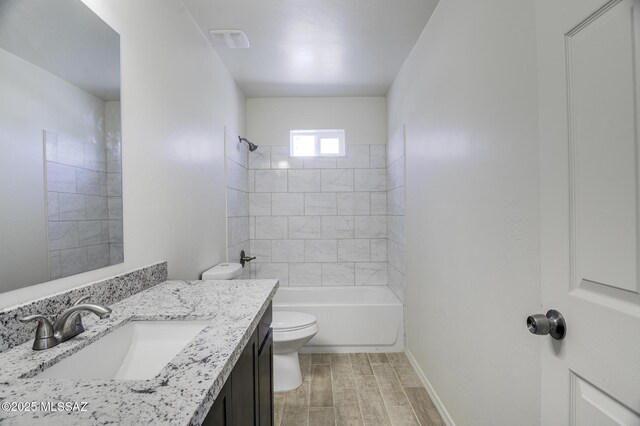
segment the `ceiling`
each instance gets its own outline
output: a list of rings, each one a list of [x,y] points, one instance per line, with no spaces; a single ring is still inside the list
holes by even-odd
[[[119,35],[93,12],[80,0],[59,0],[53,1],[31,0],[0,0],[0,48],[5,50],[21,58],[106,101],[120,99],[120,44]]]
[[[183,0],[196,22],[209,38],[209,29],[241,29],[248,35],[250,49],[235,49],[215,48],[218,54],[247,97],[304,96],[384,96],[429,19],[439,0]]]

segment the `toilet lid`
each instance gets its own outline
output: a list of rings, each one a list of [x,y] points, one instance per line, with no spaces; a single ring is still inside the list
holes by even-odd
[[[316,323],[316,318],[312,315],[306,313],[282,311],[273,311],[272,325],[271,325],[274,331],[292,331],[308,327]]]

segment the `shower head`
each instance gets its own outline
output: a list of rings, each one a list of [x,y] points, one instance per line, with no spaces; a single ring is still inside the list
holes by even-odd
[[[243,141],[247,143],[249,148],[249,151],[253,152],[254,151],[258,148],[258,145],[256,145],[247,139],[239,136],[239,141],[241,142]]]

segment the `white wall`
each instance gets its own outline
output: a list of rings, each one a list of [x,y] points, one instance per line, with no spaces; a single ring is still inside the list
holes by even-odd
[[[253,142],[259,145],[289,145],[289,130],[314,129],[325,129],[344,128],[346,143],[359,145],[364,144],[386,144],[386,97],[285,97],[283,98],[247,98],[247,137]]]
[[[47,242],[47,219],[45,207],[46,197],[44,185],[44,142],[43,131],[47,130],[88,143],[94,143],[104,148],[104,121],[105,103],[100,99],[46,71],[0,48],[0,151],[0,228],[0,292],[49,280],[49,258]]]
[[[544,340],[529,334],[525,327],[525,316],[540,310],[539,257],[539,221],[535,15],[533,2],[525,0],[450,0],[440,2],[388,94],[388,127],[391,133],[406,122],[407,140],[406,220],[407,224],[407,318],[408,348],[456,425],[538,425],[540,420],[540,346]]]
[[[224,158],[224,124],[237,133],[244,131],[244,97],[180,1],[126,0],[84,0],[92,9],[121,35],[124,235],[125,263],[2,295],[0,305],[5,306],[123,272],[160,260],[168,260],[170,278],[195,279],[207,267],[226,259]]]

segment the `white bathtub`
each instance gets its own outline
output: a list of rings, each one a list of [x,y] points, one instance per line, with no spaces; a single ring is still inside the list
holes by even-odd
[[[404,350],[403,306],[396,296],[386,287],[357,286],[357,287],[280,287],[273,300],[273,310],[306,312],[316,316],[320,331],[300,352],[396,352]]]

